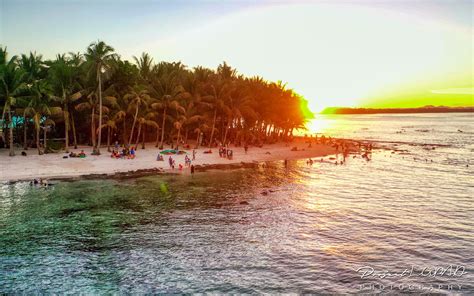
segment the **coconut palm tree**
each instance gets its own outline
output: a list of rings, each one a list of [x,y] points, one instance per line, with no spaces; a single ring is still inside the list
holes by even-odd
[[[280,82],[268,82],[260,77],[245,78],[224,62],[214,70],[199,67],[189,70],[180,62],[174,63],[162,62],[155,65],[149,54],[144,53],[139,57],[134,57],[134,63],[118,58],[112,47],[99,40],[88,47],[83,59],[81,54],[60,55],[53,61],[43,61],[40,54],[32,53],[8,60],[6,48],[0,47],[0,105],[2,109],[1,126],[7,124],[8,137],[11,155],[13,155],[14,127],[19,138],[19,127],[23,124],[23,145],[27,144],[27,123],[36,121],[40,127],[53,118],[46,117],[45,105],[50,108],[61,106],[64,123],[64,133],[66,152],[69,146],[71,128],[76,148],[77,143],[75,120],[80,134],[90,125],[91,139],[95,154],[100,153],[102,129],[106,127],[108,147],[110,147],[110,133],[120,129],[124,143],[137,144],[142,140],[142,148],[151,133],[156,131],[156,146],[162,148],[168,137],[177,148],[182,139],[187,143],[189,132],[197,132],[197,141],[204,136],[211,147],[216,138],[225,143],[230,142],[238,143],[249,140],[259,142],[286,139],[294,129],[302,127],[311,114],[308,110],[306,100]],[[50,92],[37,89],[46,88],[41,82],[49,83],[53,92],[49,101],[43,97]],[[42,104],[37,103],[39,93],[43,93]],[[88,113],[77,113],[84,110]]]
[[[22,54],[18,61],[19,66],[24,70],[25,74],[25,82],[30,85],[39,79],[43,79],[46,75],[46,69],[43,61],[42,60],[42,55],[39,55],[34,52],[30,52],[29,56],[24,54]]]
[[[103,125],[102,124],[102,108],[103,104],[102,95],[102,78],[104,73],[107,73],[110,68],[110,65],[117,56],[114,52],[113,48],[102,41],[98,41],[90,44],[84,56],[89,66],[90,71],[95,74],[97,81],[98,86],[97,91],[99,111],[99,126]],[[101,130],[99,128],[97,145],[94,149],[94,154],[100,155],[101,137]]]
[[[96,92],[86,89],[82,91],[81,90],[81,94],[86,93],[82,97],[86,97],[86,100],[76,105],[75,108],[77,111],[81,111],[90,110],[91,114],[91,120],[90,125],[92,146],[95,147],[96,145],[96,134],[98,134],[100,129],[97,129],[96,126],[97,126],[96,121],[98,117],[96,113],[97,109],[101,109],[103,113],[107,114],[110,110],[109,106],[114,107],[112,106],[117,106],[116,98],[108,96],[104,97],[104,102],[107,106],[104,105],[100,108],[96,95]],[[89,91],[89,93],[86,92]]]
[[[12,113],[16,104],[17,97],[21,95],[21,92],[25,90],[25,82],[24,84],[25,72],[17,65],[17,57],[13,56],[8,62],[6,58],[6,47],[1,56],[2,62],[0,65],[0,96],[3,102],[3,106],[1,122],[2,126],[5,122],[5,114],[8,114],[9,146],[9,155],[14,157],[13,136],[13,126]]]
[[[203,100],[203,104],[206,104],[213,112],[213,116],[210,139],[209,144],[209,148],[211,148],[213,143],[216,127],[217,113],[228,109],[224,102],[230,100],[230,96],[233,89],[233,85],[228,81],[222,77],[215,75],[210,85],[210,96],[208,96]]]
[[[141,106],[144,106],[146,108],[151,98],[149,95],[147,90],[142,88],[143,87],[136,87],[135,89],[131,89],[129,93],[124,96],[124,99],[129,102],[129,111],[130,111],[135,108],[134,113],[133,122],[129,140],[128,142],[129,146],[132,142],[134,131],[138,116],[138,112],[139,112]]]
[[[179,100],[186,99],[191,95],[185,90],[180,81],[180,74],[186,73],[180,63],[175,63],[171,64],[167,63],[161,63],[154,69],[154,73],[150,87],[150,92],[152,96],[159,99],[159,102],[151,104],[152,109],[162,111],[162,116],[160,149],[163,149],[164,136],[165,132],[165,127],[167,116],[167,112],[171,105],[175,102],[179,104]]]
[[[53,97],[56,101],[60,103],[62,107],[65,126],[65,151],[69,153],[69,133],[71,121],[74,122],[72,118],[70,118],[70,105],[82,97],[81,92],[75,92],[78,88],[78,77],[79,71],[72,62],[63,55],[57,55],[56,60],[50,63],[49,62],[48,80],[52,87],[55,94]]]
[[[200,123],[197,128],[194,129],[194,131],[196,134],[196,143],[195,148],[197,149],[201,143],[200,142],[200,138],[204,133],[205,132],[210,129],[208,125],[205,123]],[[207,120],[203,121],[206,122]]]
[[[157,116],[156,112],[150,111],[149,111],[145,109],[142,113],[137,120],[137,121],[139,125],[138,130],[135,147],[138,147],[138,144],[140,140],[140,134],[142,137],[142,149],[145,149],[145,130],[142,134],[142,129],[146,129],[146,127],[152,127],[156,129],[157,140],[158,142],[158,136],[159,126],[155,120]]]
[[[205,116],[199,114],[199,110],[198,107],[200,103],[201,102],[198,102],[190,101],[187,106],[182,110],[184,110],[182,114],[181,115],[183,119],[182,124],[183,125],[185,129],[185,134],[184,141],[187,145],[188,141],[188,133],[192,126],[199,123],[204,121],[205,120]]]
[[[47,82],[42,80],[36,82],[31,86],[30,91],[30,100],[27,106],[24,111],[24,114],[30,116],[33,120],[35,126],[36,136],[36,144],[38,151],[39,156],[45,152],[46,152],[47,144],[46,134],[47,130],[47,126],[53,123],[53,121],[47,117],[55,114],[59,114],[61,111],[61,107],[52,107],[50,103],[50,96],[51,90]],[[44,136],[44,142],[43,151],[41,150],[40,139],[40,129],[43,122]],[[49,119],[49,121],[45,120]]]
[[[173,125],[177,131],[177,135],[175,149],[178,150],[180,137],[181,133],[181,129],[186,119],[187,118],[182,115],[185,113],[185,108],[179,104],[179,102],[175,100],[170,103],[170,108],[176,111],[173,120]],[[169,137],[172,138],[172,136]]]
[[[139,72],[140,77],[146,82],[150,82],[153,66],[153,58],[147,53],[143,52],[139,59],[138,58],[134,56],[133,58],[138,66]]]
[[[107,128],[107,151],[110,152],[111,152],[110,147],[110,141],[111,131],[116,130],[117,128],[116,121],[113,117],[112,119],[108,119],[100,128]]]

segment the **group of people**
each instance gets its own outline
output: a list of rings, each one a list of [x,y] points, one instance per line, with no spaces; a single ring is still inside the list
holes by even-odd
[[[185,157],[185,165],[186,167],[190,167],[191,165],[191,161],[190,156],[189,158],[187,154]]]
[[[187,155],[185,155],[185,163],[183,168],[183,165],[181,163],[178,165],[178,169],[182,171],[184,167],[189,167],[190,169],[191,174],[194,174],[195,168],[192,164],[191,158]],[[174,170],[176,166],[176,160],[171,156],[170,155],[168,159],[169,167]],[[195,152],[193,149],[193,160],[195,160]],[[162,159],[162,156],[157,156]]]
[[[171,157],[173,156],[169,156],[168,163],[169,161],[169,165],[171,169],[174,169],[176,164],[175,160]]]
[[[34,178],[36,179],[33,179],[30,183],[31,186],[38,186],[45,187],[49,186],[49,184],[48,180],[40,178],[38,179]]]
[[[82,149],[80,153],[70,152],[69,155],[70,158],[85,158],[86,156],[85,151],[84,153],[84,149],[83,151]]]
[[[134,159],[136,155],[136,149],[132,146],[130,149],[124,146],[121,152],[118,150],[117,144],[116,146],[117,148],[113,149],[113,150],[111,154],[111,158],[120,159]]]
[[[220,146],[219,151],[219,156],[222,158],[228,158],[229,160],[233,158],[233,150],[229,149],[229,148],[224,146]],[[248,150],[248,147],[247,148]]]

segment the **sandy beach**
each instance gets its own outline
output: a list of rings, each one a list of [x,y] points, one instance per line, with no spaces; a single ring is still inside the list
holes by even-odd
[[[0,164],[1,170],[0,181],[10,181],[31,180],[35,178],[49,178],[56,179],[69,178],[97,174],[112,174],[144,170],[158,169],[168,172],[189,173],[190,169],[185,167],[181,172],[178,168],[171,170],[168,163],[168,155],[164,155],[164,161],[157,161],[156,157],[160,150],[150,142],[146,149],[138,149],[135,159],[113,159],[105,147],[101,148],[102,155],[98,156],[91,155],[92,147],[88,146],[83,146],[69,150],[77,153],[84,149],[87,158],[63,158],[67,153],[54,153],[42,155],[38,155],[35,149],[26,150],[28,156],[21,156],[21,149],[16,150],[16,157],[9,157],[7,148],[0,151]],[[293,143],[287,146],[283,143],[266,145],[261,148],[255,147],[249,147],[247,155],[242,147],[231,147],[234,156],[231,160],[219,157],[218,148],[212,148],[212,154],[205,154],[204,151],[210,148],[204,147],[197,149],[196,160],[191,163],[197,166],[202,166],[243,163],[249,163],[289,159],[296,159],[327,156],[336,152],[332,145],[314,144],[310,147],[305,143]],[[184,166],[185,154],[181,155],[172,155],[177,167],[181,164]],[[192,150],[186,150],[188,154],[192,159]],[[291,147],[298,147],[298,151],[291,151]]]

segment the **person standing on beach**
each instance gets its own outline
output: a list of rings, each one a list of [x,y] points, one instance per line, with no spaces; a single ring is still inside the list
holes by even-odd
[[[197,150],[193,149],[192,156],[193,157],[192,160],[195,161],[196,157],[196,151]]]
[[[191,175],[194,175],[195,169],[194,165],[191,165],[190,169],[191,171]]]
[[[248,144],[245,144],[244,148],[245,152],[246,155],[248,151]]]

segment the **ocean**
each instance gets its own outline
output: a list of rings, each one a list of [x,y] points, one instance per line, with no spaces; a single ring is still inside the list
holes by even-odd
[[[409,114],[320,116],[313,125],[319,132],[336,137],[375,141],[385,148],[374,150],[370,162],[357,155],[350,156],[345,165],[317,161],[310,167],[305,160],[290,161],[287,168],[279,161],[255,168],[208,171],[194,175],[161,175],[122,180],[87,180],[59,183],[48,188],[38,188],[22,183],[0,184],[0,293],[80,293],[84,294],[129,293],[317,293],[326,294],[366,293],[438,293],[450,295],[474,294],[474,118],[472,114],[453,113],[449,114]]]

